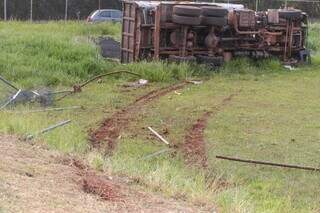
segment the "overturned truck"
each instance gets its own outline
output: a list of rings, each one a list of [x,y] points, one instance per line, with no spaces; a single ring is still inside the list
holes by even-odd
[[[215,66],[221,65],[223,62],[231,60],[233,57],[246,56],[257,59],[273,56],[280,58],[285,62],[307,61],[309,53],[305,47],[307,37],[308,23],[308,18],[306,14],[299,10],[295,9],[271,9],[267,11],[258,12],[245,8],[240,4],[205,3],[203,2],[172,2],[150,1],[123,1],[123,17],[121,55],[121,62],[126,63],[142,60],[157,60],[161,59],[178,62],[181,61],[205,63]]]

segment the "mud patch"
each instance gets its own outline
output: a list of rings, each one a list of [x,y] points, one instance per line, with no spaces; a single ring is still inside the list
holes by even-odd
[[[82,178],[76,182],[81,186],[84,192],[97,195],[104,200],[111,201],[121,201],[121,199],[120,186],[119,186],[115,184],[106,177],[98,174],[86,164],[81,160],[78,159],[74,157],[68,157],[61,160],[60,161],[64,164],[70,166],[76,169],[76,171],[77,175]]]
[[[121,201],[120,196],[121,198],[119,191],[119,187],[114,185],[111,181],[106,180],[105,177],[101,177],[96,175],[97,174],[93,174],[91,175],[87,175],[84,177],[82,186],[84,191],[88,193],[95,194],[99,196],[103,199],[109,201]]]
[[[232,94],[226,98],[217,106],[216,106],[214,111],[206,112],[193,124],[191,128],[187,133],[185,137],[185,142],[183,145],[183,150],[185,159],[187,164],[201,167],[205,168],[208,166],[207,157],[204,138],[204,132],[207,126],[208,120],[212,115],[216,115],[222,108],[223,107],[227,105],[237,93],[233,94]]]
[[[160,89],[154,90],[143,96],[137,99],[132,103],[126,107],[114,113],[111,117],[104,120],[100,126],[96,131],[92,131],[88,134],[90,134],[90,138],[91,144],[93,148],[101,149],[102,148],[106,149],[106,152],[110,152],[115,149],[117,139],[120,135],[120,133],[123,129],[127,127],[133,117],[140,111],[142,107],[150,102],[159,98],[173,91],[183,88],[187,83],[183,81],[183,83],[173,85]],[[101,147],[105,145],[107,147]]]

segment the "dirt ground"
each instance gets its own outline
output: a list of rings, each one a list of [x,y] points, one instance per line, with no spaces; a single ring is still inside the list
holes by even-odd
[[[47,150],[42,147],[28,144],[19,140],[13,136],[0,135],[0,212],[209,212],[214,212],[214,209],[202,209],[184,202],[166,198],[159,195],[144,192],[129,185],[129,181],[122,178],[113,177],[108,179],[105,174],[99,174],[99,178],[105,178],[109,185],[116,189],[120,199],[109,201],[104,200],[100,196],[86,192],[83,184],[84,179],[90,182],[90,176],[84,178],[79,169],[73,165],[67,164],[64,160],[66,156],[56,152]],[[95,181],[89,184],[94,185]]]

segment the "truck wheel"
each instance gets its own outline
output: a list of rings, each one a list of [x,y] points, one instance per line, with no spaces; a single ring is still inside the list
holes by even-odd
[[[300,18],[302,14],[303,13],[299,10],[279,10],[279,16],[280,18],[289,19],[293,19]]]
[[[173,14],[175,15],[182,16],[195,17],[199,17],[201,13],[201,9],[197,7],[191,6],[174,6],[173,9]]]
[[[202,12],[200,13],[204,16],[217,17],[223,17],[227,16],[228,12],[228,10],[224,8],[215,7],[205,6],[203,7],[201,7]]]
[[[173,15],[172,18],[173,23],[184,25],[200,25],[201,21],[200,17],[195,17],[183,16]]]
[[[228,21],[226,17],[216,17],[202,16],[201,19],[201,24],[206,25],[219,26],[223,27],[221,26],[226,26]]]
[[[214,57],[203,55],[198,55],[197,58],[198,63],[202,64],[206,64],[207,65],[211,68],[215,68],[219,66],[223,65],[224,61],[224,58],[222,56]]]
[[[190,63],[194,63],[196,62],[196,58],[193,56],[185,56],[185,57],[173,55],[169,55],[168,61],[174,63],[183,63],[181,62]]]

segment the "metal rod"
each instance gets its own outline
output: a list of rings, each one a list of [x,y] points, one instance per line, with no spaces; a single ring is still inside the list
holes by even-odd
[[[116,72],[111,72],[104,74],[99,75],[92,78],[80,85],[81,88],[85,86],[95,80],[109,75],[117,74],[121,73],[125,73],[133,75],[140,77],[142,75],[128,71],[114,71]]]
[[[19,94],[20,94],[21,90],[18,90],[16,94],[10,98],[7,102],[0,107],[0,110],[4,109],[6,107],[16,99]]]
[[[316,168],[304,166],[294,165],[285,164],[269,162],[253,160],[249,160],[236,158],[223,156],[216,156],[217,159],[219,159],[233,161],[248,163],[255,164],[267,165],[271,166],[280,167],[296,169],[308,170],[311,171],[320,171],[320,168]]]
[[[0,76],[0,80],[9,86],[17,91],[20,90],[10,82],[2,77],[3,76]]]
[[[65,0],[65,21],[67,21],[68,17],[68,0]]]
[[[75,91],[71,90],[64,90],[62,91],[56,91],[45,93],[45,95],[55,95],[67,93],[71,93]]]
[[[16,113],[35,113],[42,112],[57,111],[71,110],[74,109],[80,109],[83,107],[79,106],[72,106],[72,107],[56,108],[51,108],[36,110],[25,111],[15,112]]]
[[[7,18],[7,0],[4,0],[4,19],[6,22]]]
[[[170,143],[158,133],[156,131],[150,127],[147,128],[156,136],[164,143],[168,145],[170,145]]]
[[[34,135],[31,134],[27,136],[27,140],[32,140],[35,136],[46,133],[55,129],[59,127],[61,127],[70,123],[71,121],[72,120],[67,120],[65,121],[64,121],[54,125],[42,130]]]
[[[33,19],[33,0],[30,0],[30,20],[32,23]]]
[[[167,152],[172,151],[174,150],[167,148],[165,149],[163,149],[161,150],[148,155],[142,158],[142,160],[150,159],[160,155]]]
[[[66,120],[68,121],[64,121],[55,125],[49,127],[41,131],[40,134],[43,134],[50,131],[62,126],[63,126],[71,122],[71,120]]]

